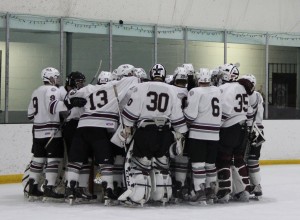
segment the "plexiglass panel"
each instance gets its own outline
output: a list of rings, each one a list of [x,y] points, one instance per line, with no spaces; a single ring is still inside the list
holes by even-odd
[[[154,39],[147,37],[140,37],[118,36],[113,36],[113,41],[112,45],[113,45],[112,55],[113,69],[117,68],[120,64],[130,64],[136,67],[143,68],[148,74],[148,70],[152,67],[154,56]]]
[[[184,62],[184,41],[182,40],[164,39],[160,39],[159,37],[158,41],[157,50],[158,50],[157,55],[157,62],[163,64],[167,71],[167,74],[173,74],[176,67],[181,66]]]
[[[8,107],[9,113],[9,123],[21,123],[28,122],[27,115],[27,109],[32,93],[38,86],[42,85],[41,70],[49,66],[59,69],[60,65],[60,35],[58,32],[34,31],[28,31],[10,30],[10,48],[9,71],[9,103]]]

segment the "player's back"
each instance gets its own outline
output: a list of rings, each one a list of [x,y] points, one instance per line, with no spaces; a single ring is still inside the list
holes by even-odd
[[[223,121],[222,127],[228,127],[247,119],[246,115],[247,115],[248,108],[249,102],[249,98],[245,89],[243,86],[236,82],[231,82],[233,83],[228,83],[224,84],[219,87],[221,89],[222,93],[222,123]]]
[[[50,137],[53,131],[55,131],[59,126],[59,119],[58,115],[54,115],[50,114],[49,110],[49,106],[50,102],[56,99],[55,94],[59,94],[58,89],[57,87],[49,85],[42,85],[33,92],[30,102],[28,110],[28,118],[33,120],[35,136],[37,138],[41,138]]]
[[[169,118],[172,113],[172,109],[174,102],[174,98],[176,98],[176,96],[175,91],[173,87],[165,83],[161,82],[145,82],[147,83],[140,84],[138,87],[138,94],[140,97],[143,103],[141,107],[140,119],[153,119],[156,117],[165,117]],[[178,100],[180,103],[179,99]]]

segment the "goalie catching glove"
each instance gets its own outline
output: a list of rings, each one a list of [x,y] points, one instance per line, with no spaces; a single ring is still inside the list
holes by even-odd
[[[173,132],[175,140],[175,142],[171,144],[171,145],[169,149],[169,153],[171,158],[176,158],[174,157],[179,156],[183,154],[183,151],[185,143],[185,139],[184,135],[178,132]]]

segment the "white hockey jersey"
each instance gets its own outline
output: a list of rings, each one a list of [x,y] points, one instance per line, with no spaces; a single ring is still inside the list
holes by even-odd
[[[134,90],[130,99],[124,109],[122,113],[125,126],[133,126],[137,121],[137,123],[143,120],[155,120],[155,118],[162,117],[167,118],[170,122],[175,131],[182,133],[187,132],[187,128],[184,116],[181,107],[181,103],[177,96],[173,86],[167,84],[162,82],[146,82],[137,85]]]
[[[118,98],[120,102],[123,99],[129,88],[139,83],[138,77],[125,77],[118,81],[112,81],[106,84],[98,85],[88,85],[84,87],[79,90],[72,90],[69,94],[69,98],[76,97],[81,97],[87,99],[87,104],[83,108],[84,112],[80,116],[78,127],[100,127],[112,129],[116,129],[118,124],[119,116],[119,104],[115,92],[117,92]]]
[[[247,117],[248,107],[251,106],[255,109],[257,105],[257,101],[256,96],[253,96],[253,95],[249,98],[244,87],[237,82],[233,82],[231,83],[226,83],[220,86],[219,88],[221,89],[222,95],[221,94],[222,100],[222,122],[221,127],[229,127],[233,125],[242,121],[246,121]]]
[[[214,86],[208,87],[196,87],[189,91],[187,101],[188,105],[184,110],[184,114],[189,124],[189,138],[199,139],[204,140],[219,140],[219,133],[220,129],[222,112],[221,97],[221,92],[219,88]]]
[[[182,104],[181,106],[183,110],[185,108],[188,92],[187,88],[178,87],[173,85],[173,89],[176,91],[177,95],[177,96],[180,100]]]
[[[47,138],[52,136],[52,134],[56,132],[60,125],[59,111],[57,111],[58,109],[63,110],[67,110],[62,101],[60,100],[61,96],[60,91],[57,87],[49,85],[42,85],[34,91],[31,97],[31,100],[29,104],[28,111],[28,118],[33,121],[33,126],[34,138]],[[60,131],[56,133],[55,137],[62,137],[61,132]]]

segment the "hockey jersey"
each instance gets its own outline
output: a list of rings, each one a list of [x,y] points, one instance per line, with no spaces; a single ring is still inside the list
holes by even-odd
[[[63,103],[59,101],[61,98],[60,90],[57,87],[49,85],[42,85],[33,92],[31,98],[28,109],[28,119],[33,120],[33,126],[34,138],[47,138],[52,136],[56,131],[55,137],[61,137],[61,131],[56,132],[60,125],[59,111],[57,109],[63,110],[67,110]]]
[[[189,124],[189,138],[199,139],[204,140],[219,140],[219,133],[220,129],[222,112],[221,97],[221,92],[219,88],[214,86],[208,87],[196,87],[189,91],[187,101],[188,105],[184,110],[184,114]]]
[[[177,97],[176,92],[172,86],[162,82],[146,82],[137,85],[134,90],[129,100],[122,113],[125,126],[131,126],[144,120],[150,120],[152,121],[156,118],[165,118],[171,122],[171,124],[175,131],[182,133],[187,132],[187,128],[186,124],[181,107],[181,102]]]
[[[220,86],[219,88],[221,89],[222,95],[221,94],[222,100],[222,122],[221,127],[229,127],[233,125],[242,121],[246,121],[247,117],[248,107],[251,106],[256,110],[257,104],[257,100],[255,94],[250,97],[248,96],[244,87],[237,82],[233,82],[231,83],[226,83]]]
[[[188,92],[187,88],[178,87],[174,85],[173,84],[173,88],[176,92],[177,96],[180,100],[182,104],[181,106],[183,110],[184,109],[186,105],[186,103]]]
[[[79,90],[74,90],[70,91],[69,96],[70,100],[73,97],[81,97],[87,99],[87,104],[83,108],[83,112],[80,117],[78,127],[100,127],[112,129],[116,129],[118,124],[119,116],[119,105],[118,100],[121,101],[124,97],[128,90],[130,88],[139,83],[138,77],[126,77],[118,81],[112,81],[106,84],[98,85],[88,85],[84,87]]]

